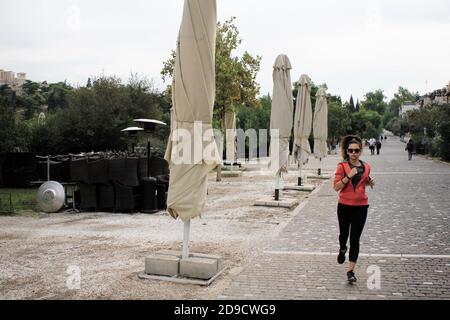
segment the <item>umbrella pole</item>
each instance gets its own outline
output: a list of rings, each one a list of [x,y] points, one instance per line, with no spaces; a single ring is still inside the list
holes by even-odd
[[[299,161],[299,173],[298,182],[298,186],[302,186],[303,185],[302,176],[302,171],[303,163],[301,159]]]
[[[184,229],[183,248],[183,259],[188,259],[189,257],[189,246],[190,230],[190,226],[191,222],[189,219],[189,221],[184,223]]]
[[[322,158],[320,158],[320,166],[318,170],[318,175],[321,176],[322,174],[322,169],[323,163],[322,162]]]
[[[280,201],[280,192],[281,178],[281,174],[277,174],[275,190],[275,201]]]

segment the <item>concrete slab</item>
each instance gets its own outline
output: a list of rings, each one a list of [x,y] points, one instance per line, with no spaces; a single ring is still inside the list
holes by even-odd
[[[218,264],[217,260],[213,259],[197,258],[189,258],[180,260],[180,275],[187,278],[196,279],[207,280],[213,278],[218,272]]]
[[[295,185],[289,185],[284,187],[284,190],[295,191],[300,191],[311,192],[315,190],[317,188],[313,185],[308,185],[306,184],[301,186]]]
[[[191,253],[190,253],[189,257],[194,258],[199,258],[216,260],[217,262],[217,268],[220,272],[224,267],[224,260],[222,256],[209,254]],[[181,260],[182,256],[182,252],[174,250],[161,250],[157,252],[157,255],[167,255],[177,257]]]
[[[223,179],[224,178],[237,178],[242,177],[242,172],[240,171],[222,171],[221,175]]]
[[[325,174],[321,175],[313,174],[308,174],[308,179],[312,179],[327,180],[331,179],[332,177],[333,176]]]
[[[145,273],[148,274],[160,276],[177,276],[179,273],[180,258],[175,256],[165,255],[159,255],[158,254],[147,257],[145,261]]]
[[[208,280],[192,279],[183,278],[179,276],[172,277],[162,276],[149,275],[145,273],[140,273],[138,276],[139,279],[146,280],[164,281],[165,282],[175,283],[187,285],[192,285],[209,286],[219,277],[227,270],[227,268],[223,268],[222,270],[217,273],[214,277]]]
[[[275,207],[286,208],[291,209],[299,205],[299,200],[297,199],[282,197],[279,201],[275,201],[273,197],[268,197],[255,201],[255,206]]]
[[[242,166],[241,167],[237,166],[229,166],[227,165],[222,167],[222,171],[246,171],[246,168]]]

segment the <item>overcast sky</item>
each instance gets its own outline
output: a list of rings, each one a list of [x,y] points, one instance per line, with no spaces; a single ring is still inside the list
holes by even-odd
[[[296,80],[305,72],[318,84],[326,83],[331,93],[340,95],[347,101],[352,93],[356,98],[363,98],[364,93],[381,88],[390,98],[400,85],[421,93],[428,91],[445,87],[450,80],[450,0],[335,0],[272,0],[217,0],[219,21],[235,16],[243,41],[241,49],[264,58],[258,78],[262,94],[272,92],[272,65],[277,55],[283,53],[289,56],[293,65],[292,80]],[[132,71],[153,80],[158,89],[165,88],[160,76],[162,64],[174,47],[182,15],[183,0],[0,0],[0,68],[17,72],[26,72],[30,80],[55,82],[66,80],[70,83],[84,85],[89,77],[102,74],[118,76],[126,80]]]

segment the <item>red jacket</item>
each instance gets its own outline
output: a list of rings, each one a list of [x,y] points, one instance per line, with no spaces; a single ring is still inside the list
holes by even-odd
[[[366,191],[366,186],[370,178],[371,166],[366,163],[362,163],[365,167],[365,171],[363,176],[361,180],[355,190],[351,180],[345,188],[340,191],[339,196],[339,203],[346,205],[355,206],[365,206],[369,205],[368,198]],[[338,165],[335,177],[334,184],[335,185],[342,180],[345,176],[345,174],[349,175],[352,170],[348,162],[343,162]]]

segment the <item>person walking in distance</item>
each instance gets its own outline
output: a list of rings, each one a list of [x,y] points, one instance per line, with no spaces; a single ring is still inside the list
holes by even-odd
[[[371,151],[371,154],[372,156],[375,155],[376,140],[373,138],[372,137],[369,141],[369,147]]]
[[[413,140],[411,139],[410,139],[405,149],[405,151],[408,151],[408,161],[412,161],[413,160],[414,144]]]
[[[381,147],[382,149],[382,143],[379,139],[376,143],[377,155],[380,155]]]
[[[341,151],[344,162],[338,164],[334,181],[334,190],[339,193],[339,200],[337,212],[340,232],[339,238],[340,246],[339,254],[337,260],[339,264],[344,264],[346,260],[346,254],[348,250],[347,243],[350,236],[350,244],[349,265],[347,275],[348,282],[352,284],[357,281],[354,271],[358,260],[360,247],[360,239],[364,229],[368,215],[369,201],[366,192],[366,185],[374,189],[375,184],[374,180],[370,178],[371,166],[367,163],[360,160],[363,149],[363,144],[361,139],[356,136],[348,136],[343,138],[341,145]]]

